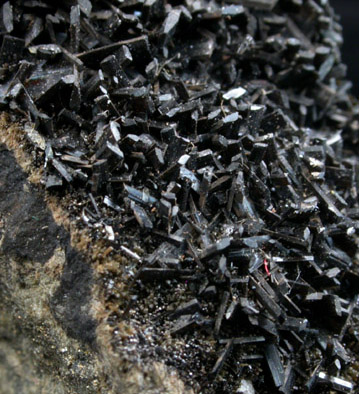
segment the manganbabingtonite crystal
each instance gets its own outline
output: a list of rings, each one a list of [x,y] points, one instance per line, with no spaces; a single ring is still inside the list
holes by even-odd
[[[239,1],[192,0],[66,1],[62,3],[14,0],[1,6],[0,97],[1,107],[26,123],[24,129],[39,164],[44,166],[44,184],[51,193],[72,195],[82,209],[71,208],[78,225],[89,227],[94,238],[106,239],[114,253],[127,255],[133,262],[131,288],[135,297],[123,316],[120,311],[114,319],[137,319],[155,332],[151,345],[135,340],[139,360],[156,357],[179,370],[184,380],[199,392],[235,392],[245,385],[261,393],[336,390],[349,393],[355,385],[351,364],[357,363],[358,283],[358,159],[355,153],[358,140],[358,108],[348,93],[350,88],[340,56],[341,26],[327,0],[247,0]],[[184,338],[180,357],[173,358],[170,344],[153,353],[168,334]],[[147,293],[162,313],[144,313]],[[170,301],[172,289],[181,289],[177,304]],[[130,249],[135,239],[142,249],[141,256]],[[211,342],[210,358],[199,354]],[[113,343],[119,340],[115,329]]]

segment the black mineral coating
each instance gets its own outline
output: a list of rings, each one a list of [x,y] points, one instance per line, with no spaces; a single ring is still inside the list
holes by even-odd
[[[59,160],[55,159],[53,159],[52,162],[52,164],[54,167],[58,172],[67,182],[71,182],[73,178],[72,177],[65,165],[62,164]]]
[[[284,382],[284,368],[282,363],[281,360],[280,354],[278,348],[273,344],[271,344],[266,347],[265,352],[266,359],[270,370],[272,375],[273,381],[276,387],[278,388],[282,386]]]
[[[180,279],[184,280],[188,280],[193,274],[193,270],[184,269],[158,268],[148,268],[144,267],[139,273],[138,278],[144,281],[149,281],[158,280],[160,281],[174,279],[180,280]]]
[[[128,47],[130,51],[131,55],[136,62],[144,64],[142,63],[149,59],[150,59],[150,51],[149,42],[147,36],[140,36],[128,40],[120,41],[87,51],[81,53],[77,55],[77,58],[86,64],[93,66],[97,64],[101,61],[107,56],[124,46]]]
[[[174,335],[182,334],[187,333],[192,331],[197,327],[199,327],[203,325],[210,324],[210,321],[206,322],[206,321],[200,314],[196,313],[192,315],[184,315],[179,318],[173,326],[171,330],[171,334]]]
[[[225,312],[226,307],[229,299],[229,292],[225,291],[222,296],[221,302],[219,307],[218,310],[214,328],[214,332],[217,336],[219,334],[222,322]]]
[[[358,335],[351,328],[358,319],[359,274],[354,260],[359,248],[358,161],[355,145],[359,142],[359,107],[349,94],[350,82],[345,80],[345,67],[340,61],[341,29],[328,1],[310,0],[167,1],[159,0],[102,1],[78,0],[55,5],[45,1],[3,1],[0,10],[0,100],[2,108],[28,125],[24,129],[27,148],[38,165],[44,164],[43,182],[49,193],[76,196],[71,210],[94,237],[111,243],[112,253],[123,252],[136,267],[133,291],[146,291],[156,282],[156,295],[166,311],[154,325],[153,314],[140,315],[144,325],[170,327],[169,333],[186,337],[181,353],[190,359],[215,339],[218,347],[207,381],[213,392],[235,393],[247,367],[251,372],[248,378],[257,392],[272,390],[284,393],[327,390],[350,392],[354,386],[350,366],[357,361]],[[66,290],[76,296],[70,289],[77,277],[68,272],[69,281],[64,280],[54,312],[60,319],[62,304],[70,310],[72,301],[66,302]],[[201,381],[204,366],[201,362],[181,364],[181,374]],[[176,285],[182,285],[178,304],[168,304],[168,295]],[[145,252],[136,254],[133,241]]]
[[[175,318],[182,315],[187,315],[192,314],[196,312],[201,312],[201,306],[198,300],[196,298],[178,306],[177,309],[170,315]]]
[[[214,244],[210,245],[201,253],[200,258],[203,259],[207,259],[212,256],[220,253],[229,247],[231,242],[231,238],[227,237]]]
[[[278,0],[242,0],[241,2],[246,6],[251,7],[262,10],[271,10],[276,4]]]
[[[14,28],[13,17],[13,8],[9,1],[8,1],[3,4],[3,5],[1,9],[1,28],[6,34],[11,33]]]
[[[218,374],[223,367],[224,364],[226,360],[229,356],[232,349],[234,340],[232,339],[228,341],[225,347],[221,352],[221,353],[216,362],[211,372],[212,375],[214,375]]]
[[[140,206],[136,204],[132,204],[132,207],[134,215],[141,228],[148,229],[146,230],[150,230],[153,228],[153,224],[145,209]]]
[[[25,47],[25,41],[19,38],[7,35],[3,37],[0,52],[0,60],[1,64],[10,63],[16,63],[22,58],[22,54]]]
[[[217,294],[217,290],[215,286],[211,285],[213,286],[208,286],[201,294],[202,297],[206,299],[215,299]]]
[[[354,385],[350,382],[340,377],[331,376],[327,374],[324,372],[319,372],[318,375],[317,382],[316,382],[319,386],[323,387],[327,387],[339,391],[337,392],[346,393],[350,393],[354,389]]]
[[[149,205],[149,206],[153,204],[158,200],[152,196],[145,191],[146,190],[141,191],[127,185],[124,185],[125,191],[126,191],[129,198],[134,201],[143,205]]]

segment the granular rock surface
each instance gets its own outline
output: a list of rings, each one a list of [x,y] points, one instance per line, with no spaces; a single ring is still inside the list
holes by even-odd
[[[54,222],[42,197],[27,204],[40,212],[41,232],[36,234],[21,222],[31,223],[34,213],[23,216],[5,202],[0,204],[6,231],[1,236],[2,253],[19,261],[46,263],[60,245],[67,257],[58,283],[49,300],[50,314],[66,334],[97,355],[110,348],[111,356],[97,372],[114,392],[174,392],[173,386],[162,383],[170,376],[180,384],[177,392],[220,393],[304,393],[354,392],[358,381],[359,293],[358,247],[359,215],[358,195],[359,169],[357,152],[359,121],[357,101],[349,94],[351,83],[345,79],[346,69],[339,52],[342,39],[340,23],[327,0],[245,0],[241,1],[187,0],[64,1],[60,6],[48,1],[6,1],[1,8],[0,105],[21,128],[15,133],[3,119],[2,130],[5,148],[23,152],[31,161],[30,167],[39,173],[35,190],[50,201],[63,209],[70,224],[69,232]],[[135,366],[141,372],[133,378],[126,372]],[[5,183],[4,200],[12,187]],[[22,142],[18,148],[11,139]]]

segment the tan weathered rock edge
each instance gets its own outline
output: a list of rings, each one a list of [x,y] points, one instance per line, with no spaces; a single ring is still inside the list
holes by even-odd
[[[171,371],[162,363],[154,362],[149,365],[131,365],[114,352],[110,343],[111,329],[106,322],[107,312],[98,279],[99,274],[106,263],[106,246],[99,242],[94,243],[85,231],[78,231],[69,218],[64,203],[44,192],[41,185],[42,171],[32,166],[32,159],[28,151],[25,137],[20,126],[12,122],[7,114],[2,113],[0,117],[0,143],[5,145],[12,153],[18,164],[27,175],[27,181],[36,187],[42,193],[54,220],[70,234],[71,246],[83,254],[88,262],[93,268],[94,280],[91,292],[91,314],[97,322],[96,337],[96,350],[68,336],[56,320],[51,312],[49,300],[59,285],[65,262],[64,251],[61,247],[57,248],[51,258],[42,265],[32,261],[17,262],[10,256],[0,254],[0,292],[6,293],[0,302],[0,306],[5,312],[0,315],[0,332],[5,339],[0,339],[0,393],[13,393],[6,379],[18,379],[19,383],[26,385],[28,392],[57,393],[149,393],[192,393],[191,389],[186,388],[175,371]],[[126,321],[120,327],[124,336],[133,334],[133,328]],[[3,230],[0,236],[0,246],[7,229],[7,218],[0,218]],[[3,264],[4,260],[10,261],[11,271],[3,269],[10,264]],[[6,290],[2,289],[1,282],[6,283]],[[10,273],[12,281],[5,281]],[[23,282],[18,279],[14,273],[23,278]],[[8,375],[11,369],[13,374]]]

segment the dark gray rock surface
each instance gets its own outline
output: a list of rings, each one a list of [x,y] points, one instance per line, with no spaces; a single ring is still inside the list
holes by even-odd
[[[69,232],[61,225],[57,224],[40,188],[31,182],[12,152],[2,143],[0,149],[0,354],[0,394],[35,394],[42,393],[67,394],[115,393],[162,392],[185,392],[180,381],[168,375],[165,368],[161,364],[148,365],[145,369],[131,368],[119,358],[111,358],[111,349],[106,347],[96,330],[97,323],[91,310],[94,300],[92,293],[94,285],[93,270],[86,255],[71,245]]]

